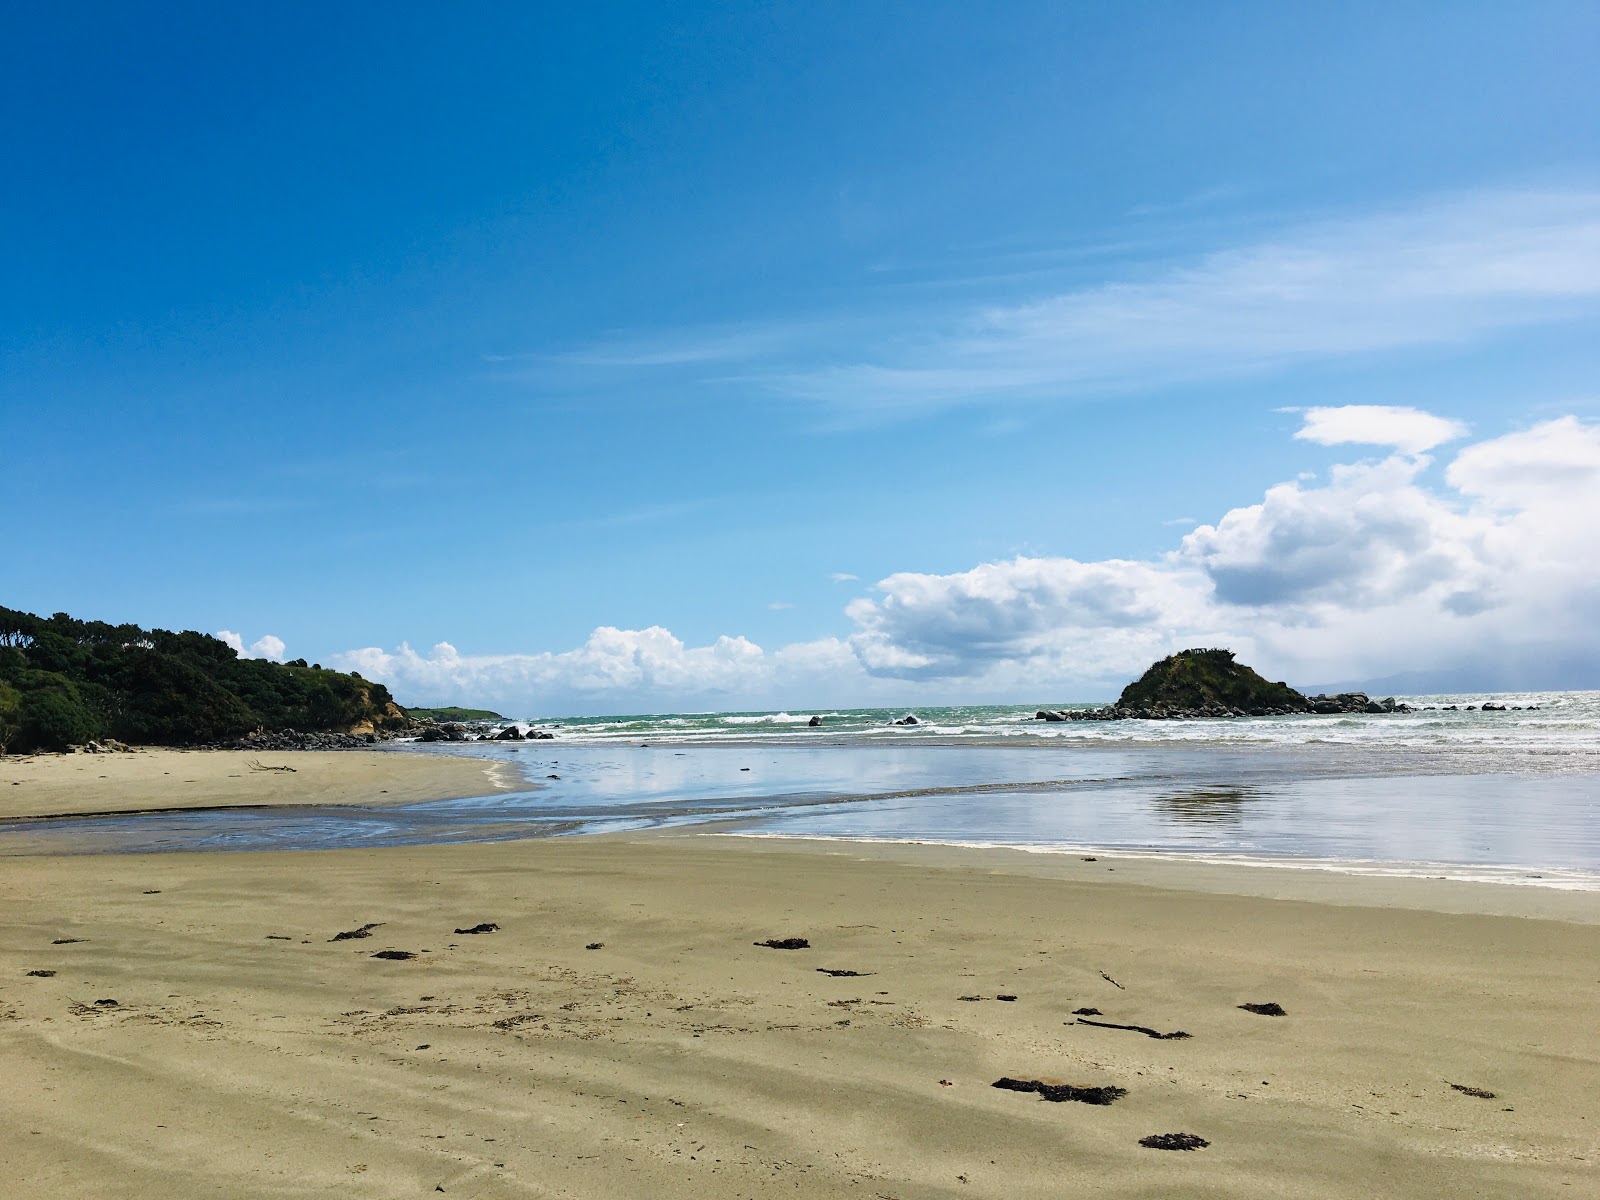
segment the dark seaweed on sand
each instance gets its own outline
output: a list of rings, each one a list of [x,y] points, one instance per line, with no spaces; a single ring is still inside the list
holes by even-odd
[[[1236,1006],[1241,1009],[1258,1015],[1277,1016],[1284,1016],[1288,1014],[1282,1006],[1275,1002],[1266,1002],[1262,1003],[1247,1003]]]
[[[831,977],[841,978],[844,977],[853,978],[869,976],[875,973],[870,972],[861,972],[853,970],[843,969],[839,969],[817,968],[818,973],[822,973]]]
[[[374,953],[370,957],[377,959],[396,961],[410,960],[417,957],[416,953],[402,950],[385,950]]]
[[[811,948],[808,939],[801,937],[787,937],[770,939],[753,943],[757,946],[782,950],[795,950]]]
[[[1090,1020],[1080,1017],[1077,1024],[1110,1029],[1115,1029],[1139,1032],[1149,1037],[1159,1040],[1182,1040],[1193,1036],[1183,1030],[1166,1033],[1162,1033],[1151,1028],[1137,1025],[1112,1023]]]
[[[385,923],[378,922],[366,924],[356,929],[340,932],[330,939],[331,942],[364,938],[371,936],[371,931]]]
[[[457,928],[453,931],[458,935],[471,934],[484,934],[498,931],[499,927],[497,924],[490,922],[484,922],[468,928]]]
[[[1128,1094],[1127,1090],[1114,1085],[1086,1087],[1064,1084],[1053,1084],[1038,1080],[1024,1080],[1008,1077],[1003,1077],[990,1086],[998,1089],[1038,1093],[1042,1099],[1053,1102],[1073,1101],[1094,1105],[1109,1105]]]
[[[1177,1151],[1190,1151],[1210,1146],[1209,1141],[1197,1135],[1186,1133],[1169,1133],[1146,1136],[1138,1141],[1140,1145],[1149,1148]]]
[[[1484,1099],[1496,1099],[1496,1093],[1476,1087],[1452,1083],[1448,1085],[1456,1091],[1472,1097]]]

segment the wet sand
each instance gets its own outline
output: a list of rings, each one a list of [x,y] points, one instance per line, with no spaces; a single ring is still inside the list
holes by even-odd
[[[407,849],[9,859],[0,873],[0,1128],[10,1196],[467,1196],[1260,1197],[1578,1197],[1593,1189],[1600,1136],[1600,897],[1568,898],[1569,920],[1427,910],[1428,881],[1297,880],[1291,871],[1263,897],[1258,872],[1067,858],[720,838],[694,832]],[[1002,1077],[1128,1090],[1102,1107],[991,1087]],[[1211,1142],[1191,1153],[1143,1148],[1141,1137],[1182,1131]],[[1447,893],[1458,910],[1471,892],[1491,911],[1515,888],[1456,884]],[[1079,1023],[1086,1019],[1191,1035],[1183,1040]],[[807,937],[810,949],[777,951],[755,941]],[[1281,1004],[1279,1018],[1240,1010],[1248,1002]]]
[[[379,750],[268,752],[144,748],[122,753],[60,755],[0,756],[0,820],[57,816],[255,806],[294,806],[336,804],[385,805],[486,795],[513,787],[525,787],[511,766],[443,755],[418,755]]]

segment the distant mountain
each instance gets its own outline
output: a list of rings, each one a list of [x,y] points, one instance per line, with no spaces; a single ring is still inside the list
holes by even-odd
[[[1308,693],[1351,691],[1364,691],[1373,696],[1459,694],[1506,692],[1600,690],[1600,658],[1589,653],[1565,657],[1542,655],[1463,664],[1438,669],[1405,671],[1381,677],[1313,685],[1300,689]]]

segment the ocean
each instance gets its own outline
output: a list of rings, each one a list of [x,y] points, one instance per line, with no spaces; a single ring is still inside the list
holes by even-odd
[[[918,708],[916,725],[896,725],[906,710],[873,709],[548,718],[531,723],[556,734],[551,741],[394,744],[387,753],[461,754],[499,765],[522,784],[498,795],[395,807],[350,807],[217,811],[29,822],[30,845],[88,852],[338,847],[485,841],[692,826],[731,836],[816,838],[1018,848],[1035,852],[1153,855],[1355,873],[1436,876],[1534,886],[1600,890],[1600,692],[1401,697],[1419,711],[1403,714],[1050,724],[1033,719],[1033,706]]]

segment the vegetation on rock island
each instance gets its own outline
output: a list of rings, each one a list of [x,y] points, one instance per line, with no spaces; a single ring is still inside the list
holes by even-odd
[[[411,717],[420,721],[450,722],[493,721],[505,720],[502,714],[484,709],[447,706],[448,707],[421,708],[413,707],[406,710]]]
[[[1302,711],[1309,707],[1305,696],[1283,682],[1270,682],[1249,667],[1237,662],[1232,651],[1224,649],[1187,649],[1159,661],[1123,690],[1115,707],[1129,711],[1165,709],[1171,710],[1198,711],[1217,708],[1238,709],[1254,713],[1281,710]]]
[[[286,664],[240,657],[229,645],[210,635],[77,620],[61,612],[46,618],[0,606],[0,753],[57,750],[99,739],[157,745],[200,745],[235,739],[257,730],[381,732],[407,728],[411,722],[383,685],[297,660]]]

